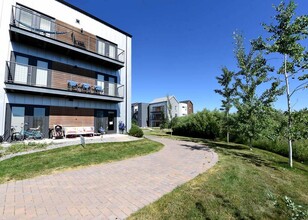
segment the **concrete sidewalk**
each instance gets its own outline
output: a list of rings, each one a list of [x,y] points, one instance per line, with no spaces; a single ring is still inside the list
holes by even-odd
[[[92,166],[84,169],[68,171],[61,173],[8,183],[0,185],[0,219],[123,219],[139,209],[153,202],[180,185],[192,179],[214,165],[217,161],[218,157],[216,153],[204,146],[194,143],[154,137],[149,138],[162,143],[166,146],[159,152],[140,157],[112,163]]]
[[[74,138],[53,139],[31,140],[24,140],[23,143],[40,143],[49,144],[46,148],[31,150],[7,155],[0,157],[0,162],[4,160],[9,159],[13,157],[38,152],[45,151],[53,149],[58,148],[74,145],[78,145],[81,144],[80,137],[76,137]],[[83,137],[85,138],[85,144],[96,143],[119,142],[122,142],[139,140],[140,138],[133,137],[125,134],[106,134],[102,136],[87,137]],[[8,147],[11,145],[16,143],[17,142],[13,142],[11,143],[5,143],[0,146],[6,147]]]

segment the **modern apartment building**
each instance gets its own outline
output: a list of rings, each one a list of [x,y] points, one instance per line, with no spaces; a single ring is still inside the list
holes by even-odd
[[[164,119],[168,118],[170,120],[173,118],[178,116],[178,112],[179,104],[175,96],[168,96],[166,97],[158,98],[153,100],[149,105],[149,126],[152,127],[159,127]]]
[[[188,115],[187,112],[187,104],[185,103],[181,103],[180,101],[179,106],[179,117]]]
[[[164,119],[169,119],[176,117],[180,117],[188,115],[193,113],[193,105],[192,101],[188,100],[178,102],[175,96],[166,97],[158,98],[149,103],[133,103],[131,107],[132,109],[132,120],[136,121],[139,127],[160,127]]]
[[[133,103],[132,106],[132,120],[136,122],[139,127],[148,127],[149,125],[148,114],[148,110],[149,104],[147,103]]]
[[[188,100],[184,100],[186,101],[180,101],[179,104],[179,116],[183,116],[191,114],[193,114],[193,105],[192,101]]]
[[[132,36],[125,32],[74,6],[61,0],[1,0],[0,5],[0,101],[0,134],[7,133],[13,125],[18,132],[26,122],[31,127],[39,127],[46,137],[53,126],[59,124],[65,127],[93,127],[96,133],[101,126],[109,133],[118,133],[118,124],[121,121],[125,123],[127,130],[131,125],[131,50]]]

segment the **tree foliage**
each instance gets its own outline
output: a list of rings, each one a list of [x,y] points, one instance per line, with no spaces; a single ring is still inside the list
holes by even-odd
[[[275,100],[277,96],[282,94],[282,90],[279,86],[279,82],[276,80],[270,77],[268,73],[273,71],[272,67],[268,65],[266,60],[261,53],[252,49],[246,54],[243,44],[243,37],[239,34],[234,34],[235,42],[235,53],[239,70],[235,75],[235,95],[234,104],[238,112],[238,130],[246,136],[249,141],[251,148],[252,146],[252,140],[256,138],[261,132],[265,126],[265,122],[264,117],[271,105]],[[265,83],[269,84],[269,88],[262,91],[260,85],[264,86]]]
[[[223,97],[222,102],[222,110],[224,110],[225,114],[225,116],[223,120],[223,125],[225,131],[226,129],[227,142],[229,142],[230,122],[229,118],[229,114],[230,110],[232,107],[233,100],[232,99],[234,95],[235,91],[235,87],[232,85],[232,81],[234,77],[234,72],[228,70],[227,67],[223,67],[221,76],[217,77],[216,78],[218,82],[222,87],[222,89],[218,89],[214,90],[215,92],[219,94]]]
[[[177,135],[181,135],[195,137],[210,139],[216,139],[220,137],[221,122],[222,120],[223,114],[217,110],[211,111],[205,109],[205,110],[186,116],[177,118],[177,121],[173,128],[173,133]]]
[[[294,129],[292,127],[292,119],[291,98],[294,93],[308,87],[308,74],[304,72],[308,67],[308,52],[305,47],[300,44],[308,37],[308,15],[304,15],[295,17],[296,4],[291,0],[287,5],[283,2],[274,7],[277,13],[274,18],[275,24],[263,24],[264,29],[271,35],[267,38],[265,40],[260,37],[256,40],[253,41],[254,48],[260,50],[264,50],[268,53],[278,53],[284,55],[284,60],[278,72],[280,74],[284,75],[286,98],[287,96],[288,118],[287,129],[288,134],[289,154],[289,164],[292,168],[292,141],[294,133]],[[290,78],[300,81],[299,85],[291,90],[290,82]]]

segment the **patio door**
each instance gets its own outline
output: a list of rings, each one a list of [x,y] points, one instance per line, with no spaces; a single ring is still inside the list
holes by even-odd
[[[14,77],[14,82],[16,83],[27,84],[28,80],[28,75],[29,69],[28,71],[29,65],[28,67],[29,62],[29,58],[17,55],[16,58],[15,72]]]
[[[38,128],[39,126],[39,131],[42,132],[43,132],[45,125],[45,121],[46,109],[43,107],[34,107],[33,110],[33,128]]]
[[[20,132],[22,127],[24,126],[25,116],[25,107],[13,106],[12,105],[11,116],[11,128],[12,126],[15,130],[15,132]]]
[[[108,131],[114,131],[115,129],[115,112],[111,111],[108,111]]]
[[[117,80],[113,77],[109,77],[109,89],[108,90],[109,94],[107,95],[114,96],[115,96],[115,92],[116,86],[115,81]]]
[[[38,60],[37,63],[36,79],[36,83],[35,84],[39,86],[47,87],[48,73],[48,62]]]

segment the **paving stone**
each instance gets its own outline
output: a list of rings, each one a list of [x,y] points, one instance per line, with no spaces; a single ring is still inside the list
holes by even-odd
[[[149,138],[162,143],[166,146],[160,151],[152,154],[113,163],[97,165],[77,170],[67,171],[61,173],[38,177],[31,179],[12,182],[0,185],[1,196],[0,201],[0,219],[111,219],[123,219],[139,209],[155,201],[165,194],[210,168],[216,163],[218,159],[217,154],[208,148],[195,143],[179,141],[155,137],[149,137]]]

